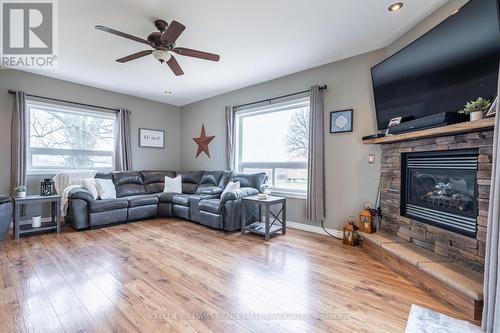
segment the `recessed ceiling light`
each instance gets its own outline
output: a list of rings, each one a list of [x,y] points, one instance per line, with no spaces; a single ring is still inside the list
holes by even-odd
[[[394,12],[399,10],[403,7],[403,3],[402,2],[398,2],[393,4],[387,9],[391,12]]]
[[[164,93],[168,95],[171,95],[172,93],[172,91],[165,91]]]

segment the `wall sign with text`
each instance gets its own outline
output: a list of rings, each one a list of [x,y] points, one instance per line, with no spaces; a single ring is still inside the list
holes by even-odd
[[[139,128],[139,146],[142,147],[161,148],[165,148],[165,131],[163,130],[155,130],[151,129]]]

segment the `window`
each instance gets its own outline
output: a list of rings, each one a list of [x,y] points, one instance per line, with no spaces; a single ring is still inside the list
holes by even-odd
[[[251,109],[236,111],[236,118],[237,148],[236,153],[237,169],[246,172],[265,172],[268,177],[268,182],[273,186],[272,191],[284,194],[305,195],[307,190],[307,172],[309,125],[309,97],[277,104],[273,104]]]
[[[64,169],[89,169],[110,170],[114,169],[115,124],[116,115],[112,113],[90,110],[79,109],[65,106],[55,105],[32,101],[27,101],[29,130],[27,157],[29,173],[54,173]]]

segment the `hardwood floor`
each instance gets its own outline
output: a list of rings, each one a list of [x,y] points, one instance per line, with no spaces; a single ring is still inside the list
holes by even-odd
[[[331,332],[403,332],[410,306],[414,303],[460,318],[453,307],[432,297],[364,253],[362,249],[343,246],[341,241],[324,236],[291,229],[285,236],[278,236],[267,242],[256,235],[227,234],[184,221],[172,219],[158,219],[81,232],[66,231],[61,234],[49,234],[24,238],[18,241],[7,241],[0,247],[0,332],[30,331],[47,332],[294,332],[326,331]]]

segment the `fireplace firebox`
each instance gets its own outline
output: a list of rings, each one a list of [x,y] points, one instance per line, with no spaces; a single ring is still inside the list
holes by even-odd
[[[406,153],[402,154],[401,191],[401,215],[411,218],[415,220],[470,237],[476,237],[478,209],[477,190],[478,149],[469,149],[467,150],[460,150]]]

